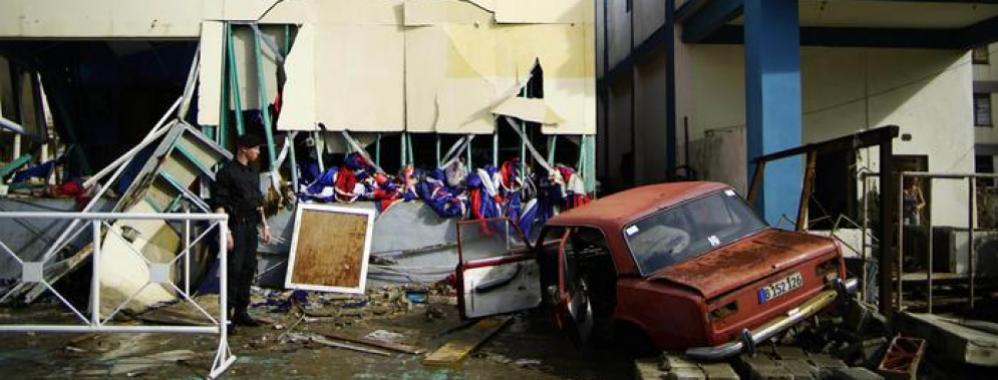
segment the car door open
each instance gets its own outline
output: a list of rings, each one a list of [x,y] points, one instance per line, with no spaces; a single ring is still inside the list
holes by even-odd
[[[529,244],[516,225],[503,218],[463,221],[458,223],[458,243],[459,261],[457,270],[459,299],[459,306],[463,318],[475,318],[532,308],[540,305],[541,299],[540,269]]]

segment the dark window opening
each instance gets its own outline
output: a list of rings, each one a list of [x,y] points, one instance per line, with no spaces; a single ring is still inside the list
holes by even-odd
[[[985,64],[983,65],[989,64],[989,59],[990,53],[987,45],[982,47],[974,48],[972,51],[972,58],[973,64]]]
[[[975,126],[980,127],[991,127],[993,126],[991,102],[991,96],[987,93],[974,93],[974,116]]]

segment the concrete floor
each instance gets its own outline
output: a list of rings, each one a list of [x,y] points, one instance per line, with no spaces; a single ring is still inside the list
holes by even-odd
[[[229,341],[238,361],[226,372],[225,378],[285,378],[300,379],[323,378],[384,379],[630,379],[634,374],[632,359],[609,350],[587,349],[580,351],[555,330],[550,318],[540,311],[517,315],[514,320],[467,359],[454,368],[425,367],[421,363],[422,356],[396,354],[387,357],[328,347],[312,343],[282,343],[276,338],[286,330],[277,330],[273,326],[241,329]],[[106,335],[80,341],[80,335],[53,335],[17,333],[0,340],[0,366],[7,377],[14,373],[16,378],[59,378],[140,376],[153,379],[198,378],[207,374],[217,340],[209,336],[133,334]],[[297,332],[334,332],[341,335],[360,337],[376,330],[387,330],[405,336],[400,342],[432,350],[447,341],[448,335],[435,339],[431,337],[460,323],[455,306],[416,305],[409,311],[331,322],[303,322],[293,329]],[[182,349],[195,351],[196,357],[190,361],[145,368],[125,367],[124,363],[141,363],[146,355]],[[7,323],[12,319],[27,320],[59,314],[55,305],[35,305],[21,310],[0,309],[0,322]],[[270,313],[257,309],[252,313],[268,317],[284,327],[294,322],[289,315]],[[432,306],[443,312],[443,317],[429,321],[426,312]]]

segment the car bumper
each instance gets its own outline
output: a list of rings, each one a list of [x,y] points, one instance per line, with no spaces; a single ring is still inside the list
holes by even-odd
[[[844,297],[855,293],[858,287],[858,282],[855,278],[842,281],[837,281],[835,289],[823,291],[803,304],[793,309],[786,314],[772,320],[753,330],[744,329],[740,340],[715,346],[690,348],[686,351],[686,355],[694,359],[705,360],[717,360],[736,355],[744,351],[752,352],[757,344],[762,343],[802,321],[816,314],[840,297]]]

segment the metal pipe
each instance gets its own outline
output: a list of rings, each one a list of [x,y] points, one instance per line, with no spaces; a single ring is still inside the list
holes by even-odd
[[[897,310],[903,310],[903,274],[904,272],[902,263],[903,257],[903,236],[905,227],[903,219],[904,215],[903,203],[904,199],[904,182],[905,174],[901,172],[898,182],[898,192],[897,207],[898,212],[897,253],[896,261],[897,269]],[[890,276],[890,272],[882,272],[881,276]],[[881,300],[881,302],[891,302],[888,300]],[[880,270],[884,270],[883,265]]]
[[[27,131],[20,125],[12,121],[0,116],[0,127],[11,131],[19,135],[27,134]]]
[[[101,220],[94,220],[91,222],[92,230],[93,251],[91,260],[93,273],[91,284],[91,315],[90,324],[99,326],[101,321],[100,312],[101,303],[100,300],[100,293],[101,253]]]
[[[381,155],[381,145],[382,133],[378,132],[375,143],[375,164],[380,166],[381,160],[380,161]]]
[[[407,151],[406,146],[406,139],[407,133],[402,131],[400,138],[400,169],[406,165],[407,161],[406,155]]]
[[[263,72],[262,55],[260,47],[261,39],[260,31],[255,24],[251,24],[253,31],[253,44],[255,56],[255,66],[257,77],[257,85],[258,99],[266,143],[270,170],[275,171],[279,169],[274,166],[276,161],[275,146],[269,109],[269,101],[267,92],[266,81]]]
[[[869,197],[868,187],[869,177],[862,175],[863,214],[861,241],[862,253],[862,262],[861,287],[860,294],[863,301],[869,302],[869,298],[867,281],[869,281],[867,260],[869,260],[867,240],[867,234],[869,222],[869,215],[868,211]]]
[[[927,218],[928,241],[927,258],[927,298],[928,313],[933,313],[933,274],[934,270],[933,255],[933,230],[931,218]],[[928,178],[928,183],[930,190],[932,186],[932,178]]]
[[[974,310],[975,298],[975,244],[974,240],[976,199],[976,187],[975,178],[968,176],[968,234],[968,250],[969,290],[969,306],[970,310]]]
[[[439,167],[441,166],[441,138],[440,134],[436,134],[435,137],[435,148],[436,166]]]
[[[191,247],[190,240],[191,224],[189,219],[183,220],[184,226],[183,231],[184,245],[183,243],[184,251],[184,291],[186,294],[190,294],[190,265]],[[185,201],[183,208],[185,214],[189,215],[190,213],[189,207]]]
[[[210,214],[190,214],[166,213],[125,213],[103,212],[67,212],[45,211],[30,212],[26,211],[14,211],[12,212],[0,212],[0,219],[61,219],[94,220],[108,219],[123,220],[186,220],[219,221],[228,219],[225,215],[209,213]]]
[[[199,70],[200,61],[199,63],[200,43],[194,54],[184,89],[182,97],[183,100],[177,114],[177,118],[181,119],[185,118],[189,110],[193,94],[197,79],[197,74]]]
[[[498,160],[499,138],[499,131],[495,129],[493,133],[492,146],[492,158],[493,166],[498,168],[499,165]]]
[[[231,27],[231,23],[227,23],[228,27],[226,28],[227,60],[229,70],[230,92],[231,99],[233,103],[234,109],[233,109],[236,121],[237,135],[241,136],[245,133],[241,103],[241,93],[240,91],[234,46],[234,32]]]
[[[219,233],[219,248],[218,257],[220,258],[219,269],[219,322],[218,330],[221,341],[227,342],[228,320],[227,290],[228,286],[227,260],[228,252],[227,244],[228,228],[228,214],[215,214],[221,216],[221,222],[218,223]]]
[[[164,124],[174,111],[180,104],[183,98],[179,97],[161,117],[153,127],[140,142],[114,161],[92,176],[88,180],[83,183],[83,187],[87,188],[93,185],[117,167],[124,164],[132,159],[138,152],[146,147],[150,143],[164,134],[170,128],[163,128]]]
[[[57,333],[170,333],[193,334],[214,334],[218,333],[218,326],[188,326],[144,325],[129,326],[115,325],[103,325],[99,326],[87,325],[79,325],[75,326],[63,325],[0,325],[0,332],[34,332]]]

